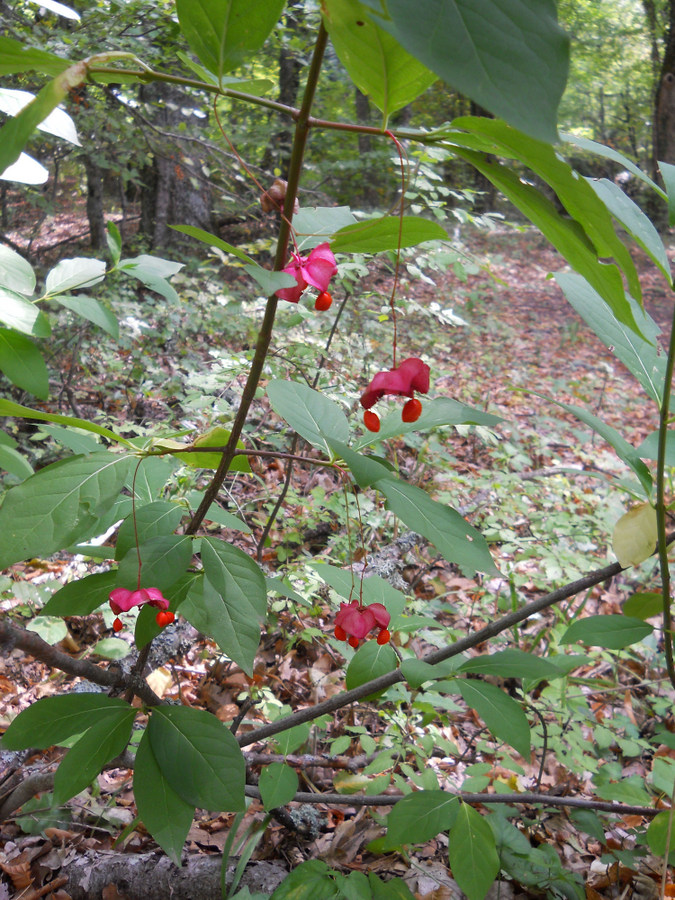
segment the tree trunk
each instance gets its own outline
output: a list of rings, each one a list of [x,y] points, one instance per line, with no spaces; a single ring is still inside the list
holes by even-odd
[[[70,860],[61,869],[59,874],[69,876],[64,888],[73,900],[105,896],[104,891],[114,885],[117,889],[115,896],[131,900],[192,900],[198,896],[201,900],[222,900],[220,880],[222,857],[215,855],[202,855],[188,856],[184,866],[178,868],[162,853],[123,853],[100,851],[89,851]],[[279,865],[261,861],[249,863],[239,886],[248,886],[252,892],[272,893],[288,873]],[[233,859],[228,871],[231,879],[235,861]]]
[[[661,64],[660,77],[656,92],[654,120],[654,163],[664,161],[675,165],[675,0],[669,0],[669,23],[665,46],[665,50]]]
[[[106,230],[104,214],[103,193],[103,173],[101,168],[92,156],[84,155],[82,159],[85,168],[87,184],[87,200],[86,205],[90,234],[90,247],[98,250],[106,247]]]
[[[191,99],[175,87],[160,83],[141,87],[141,99],[152,104],[151,114],[154,126],[159,130],[148,135],[153,148],[152,160],[143,172],[143,188],[141,192],[141,231],[150,237],[153,249],[186,244],[186,238],[168,227],[173,224],[190,225],[212,232],[211,188],[203,167],[204,159],[196,145],[190,144],[188,153],[178,142],[167,136],[163,140],[161,131],[176,133],[188,120],[193,130],[195,120],[190,113]]]
[[[285,105],[295,107],[300,86],[300,73],[304,66],[297,56],[286,44],[282,44],[279,55],[279,89],[278,100]],[[290,158],[293,134],[289,125],[272,134],[261,159],[260,166],[271,173],[276,169],[284,173],[287,169]],[[285,24],[283,30],[291,39],[300,32],[299,5],[298,0],[291,0],[288,5]]]

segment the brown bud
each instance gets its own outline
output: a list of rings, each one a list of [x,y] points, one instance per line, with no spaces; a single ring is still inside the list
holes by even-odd
[[[287,187],[287,181],[277,178],[271,187],[261,195],[260,200],[262,210],[266,213],[282,209],[286,195]],[[294,201],[294,206],[293,210],[294,214],[299,212],[299,204],[297,198]]]

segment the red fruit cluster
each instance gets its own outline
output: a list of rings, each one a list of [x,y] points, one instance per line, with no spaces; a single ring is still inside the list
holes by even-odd
[[[119,614],[128,611],[137,606],[148,605],[156,608],[160,611],[156,614],[156,621],[159,627],[164,627],[174,621],[176,615],[168,609],[169,603],[158,588],[139,588],[134,591],[123,588],[116,588],[111,591],[109,597],[110,606],[116,617],[113,623],[113,630],[117,633],[122,630],[124,626]]]
[[[422,403],[414,396],[414,392],[427,393],[429,389],[430,367],[417,357],[405,359],[397,368],[377,373],[360,399],[361,404],[366,411],[364,415],[365,428],[373,432],[378,432],[380,428],[380,420],[376,413],[372,412],[371,407],[384,395],[405,396],[410,398],[402,409],[402,422],[409,423],[417,421],[422,411]]]
[[[163,610],[158,612],[156,616],[156,621],[157,625],[161,628],[173,623],[175,619],[175,615],[172,611],[168,610]]]
[[[387,629],[390,621],[390,615],[382,603],[374,603],[364,606],[357,599],[349,603],[341,603],[340,608],[335,620],[334,634],[336,639],[346,641],[354,648],[376,627],[380,629],[377,638],[377,643],[382,645],[390,641],[390,634]]]

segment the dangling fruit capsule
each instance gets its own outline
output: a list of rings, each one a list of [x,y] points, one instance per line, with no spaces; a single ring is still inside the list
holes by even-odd
[[[364,411],[364,424],[366,428],[370,431],[375,433],[379,432],[380,428],[380,420],[377,414],[370,410]]]
[[[315,304],[315,309],[318,311],[325,311],[329,309],[333,302],[332,297],[330,293],[324,290],[316,299]]]
[[[113,622],[112,628],[116,633],[122,630],[124,626],[122,622],[119,618],[115,618]]]
[[[411,423],[418,420],[422,411],[422,404],[416,397],[407,401],[402,410],[402,421],[405,423]]]

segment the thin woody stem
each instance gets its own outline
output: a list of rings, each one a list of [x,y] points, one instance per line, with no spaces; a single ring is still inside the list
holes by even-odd
[[[658,550],[662,588],[664,648],[667,673],[671,683],[675,688],[675,666],[673,658],[673,637],[672,632],[670,567],[668,557],[668,538],[666,530],[665,472],[672,378],[675,361],[675,308],[674,310],[664,377],[663,394],[661,399],[658,441],[656,481],[656,511]]]
[[[253,358],[238,410],[232,425],[230,436],[218,468],[207,490],[200,505],[186,529],[186,534],[195,534],[220,490],[234,458],[241,433],[257,390],[271,341],[278,300],[273,294],[268,299]],[[286,261],[294,203],[298,188],[303,158],[309,132],[308,120],[317,84],[328,35],[322,23],[319,30],[309,71],[302,105],[297,120],[287,182],[288,182],[283,214],[280,224],[274,270],[281,271]]]

